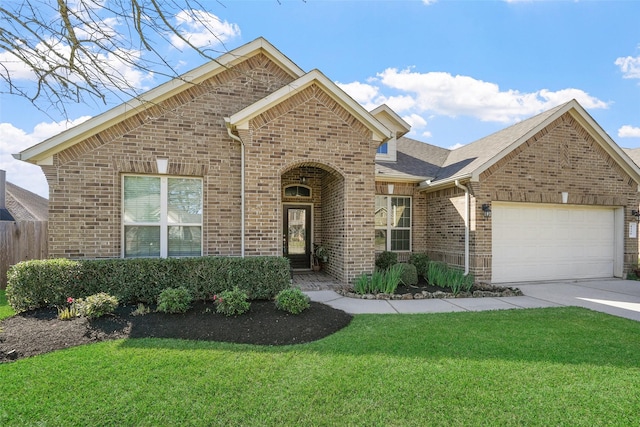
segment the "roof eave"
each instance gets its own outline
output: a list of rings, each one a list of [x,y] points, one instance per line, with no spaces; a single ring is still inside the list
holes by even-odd
[[[293,77],[301,77],[305,72],[264,38],[260,37],[180,76],[170,80],[136,98],[122,104],[27,149],[14,155],[16,159],[36,164],[69,147],[141,112],[189,88],[202,82],[258,53],[263,53],[276,63]]]
[[[418,187],[418,191],[425,192],[431,192],[446,188],[453,187],[455,186],[455,182],[458,181],[464,183],[477,180],[476,174],[470,173],[468,174],[460,175],[445,179],[436,181],[435,182],[429,181],[422,181]]]
[[[325,91],[333,96],[335,100],[356,117],[372,131],[373,139],[380,142],[386,141],[393,137],[392,132],[376,119],[358,103],[348,96],[345,92],[318,70],[314,69],[305,75],[238,112],[229,117],[229,121],[231,125],[239,129],[247,128],[250,120],[255,117],[263,113],[281,102],[302,91],[312,85],[317,84],[322,87]]]

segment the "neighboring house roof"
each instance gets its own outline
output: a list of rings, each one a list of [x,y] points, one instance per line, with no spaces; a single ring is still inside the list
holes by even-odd
[[[247,59],[260,53],[264,54],[295,78],[303,76],[305,72],[279,51],[264,38],[260,37],[220,57],[163,84],[147,92],[138,98],[124,103],[87,121],[14,155],[16,159],[40,165],[47,165],[52,164],[52,156],[94,135],[107,128],[115,125],[169,98],[222,72]]]
[[[48,218],[48,200],[34,193],[9,182],[6,182],[6,208],[13,218],[14,221],[46,221]]]
[[[255,103],[234,114],[230,118],[225,118],[225,123],[233,129],[248,129],[250,120],[272,108],[276,105],[296,94],[315,84],[319,86],[339,104],[368,128],[372,131],[373,139],[379,142],[384,142],[393,136],[391,131],[381,123],[369,112],[345,93],[345,92],[318,70],[317,69],[309,72],[292,82]]]

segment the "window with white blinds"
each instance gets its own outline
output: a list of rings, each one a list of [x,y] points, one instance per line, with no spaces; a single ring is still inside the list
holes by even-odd
[[[376,251],[411,251],[411,197],[400,197],[377,195],[376,200],[375,223],[375,245]]]
[[[202,180],[198,178],[125,175],[123,181],[123,257],[173,257],[200,256],[202,252]]]

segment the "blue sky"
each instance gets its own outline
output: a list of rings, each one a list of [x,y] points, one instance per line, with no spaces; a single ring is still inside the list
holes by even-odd
[[[217,50],[233,49],[262,35],[305,71],[317,68],[368,109],[386,102],[413,126],[410,137],[446,148],[459,147],[575,97],[619,145],[626,148],[640,148],[640,1],[417,1],[245,1],[202,1],[211,20],[217,20],[225,44],[210,46]],[[0,99],[0,168],[7,170],[8,180],[44,196],[48,194],[46,182],[39,168],[15,160],[10,156],[64,129],[63,117],[45,115],[22,99],[4,95]],[[165,46],[166,57],[183,72],[200,65],[203,61],[194,55]],[[101,113],[120,102],[113,101],[110,105],[83,105],[70,107],[69,120],[76,122]],[[150,88],[163,82],[156,77],[139,75],[138,86]],[[199,28],[183,23],[192,33],[193,40],[199,40]],[[6,54],[0,51],[1,63]]]

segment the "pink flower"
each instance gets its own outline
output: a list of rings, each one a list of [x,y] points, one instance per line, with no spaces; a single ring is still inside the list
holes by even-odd
[[[72,304],[74,302],[74,298],[70,297],[67,298],[67,303]]]

